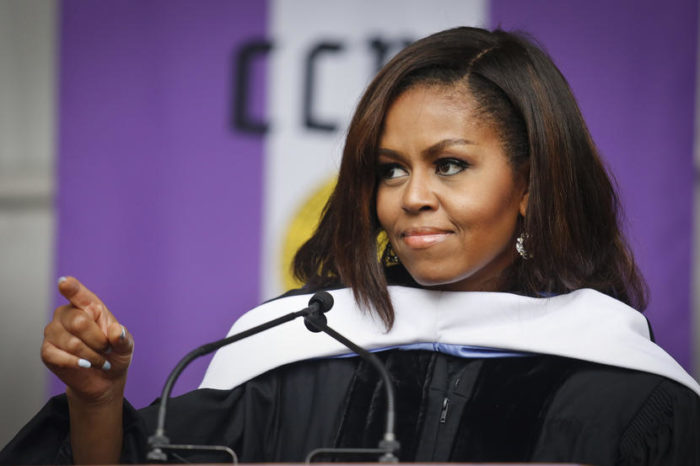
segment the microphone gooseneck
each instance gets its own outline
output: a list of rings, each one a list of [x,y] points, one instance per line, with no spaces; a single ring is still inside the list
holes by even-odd
[[[201,346],[193,350],[180,360],[168,377],[162,391],[158,410],[157,425],[154,435],[149,437],[148,442],[150,449],[147,455],[147,460],[163,462],[167,461],[167,455],[163,450],[208,450],[223,451],[231,455],[234,463],[238,462],[235,452],[227,447],[191,445],[178,445],[170,444],[169,438],[165,435],[165,424],[168,402],[175,382],[186,367],[195,359],[213,352],[222,347],[275,327],[300,317],[305,317],[311,314],[318,315],[328,311],[333,305],[333,299],[331,295],[323,290],[314,294],[309,301],[309,306],[299,311],[290,313],[236,334]]]
[[[304,317],[304,321],[306,328],[315,333],[322,332],[327,334],[347,347],[374,366],[380,374],[385,388],[387,403],[385,433],[377,448],[323,448],[315,449],[307,455],[305,462],[309,464],[315,456],[326,454],[380,454],[379,462],[388,463],[398,463],[396,455],[401,445],[396,438],[394,430],[395,424],[395,396],[393,386],[388,372],[380,360],[373,354],[362,348],[327,325],[327,317],[320,312],[313,312]],[[330,298],[332,307],[332,296],[324,292]]]

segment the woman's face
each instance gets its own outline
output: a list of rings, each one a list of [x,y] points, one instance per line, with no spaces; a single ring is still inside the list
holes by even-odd
[[[505,154],[496,128],[476,113],[476,104],[469,94],[451,87],[435,86],[419,86],[408,90],[398,97],[388,111],[378,153],[379,177],[376,202],[378,218],[401,262],[418,283],[447,290],[500,290],[502,271],[514,260],[517,217],[525,214],[528,197],[525,177],[514,172]]]

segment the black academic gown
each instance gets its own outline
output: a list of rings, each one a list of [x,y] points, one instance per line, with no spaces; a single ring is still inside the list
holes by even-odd
[[[464,359],[432,351],[393,350],[377,353],[387,366],[397,390],[397,436],[401,444],[400,461],[517,462],[571,462],[598,465],[700,465],[700,398],[691,389],[662,376],[558,356],[538,355],[503,358]],[[233,447],[242,462],[302,461],[311,449],[319,447],[377,447],[385,421],[385,397],[375,369],[356,357],[301,361],[273,369],[231,390],[199,389],[170,401],[166,429],[172,443],[219,444]],[[1,464],[62,463],[71,462],[67,405],[64,395],[52,399],[0,454]],[[125,405],[123,462],[145,462],[147,436],[154,431],[157,405],[137,411]],[[192,462],[223,461],[223,457],[206,454],[182,455]]]
[[[695,382],[671,370],[669,376],[573,357],[535,353],[511,357],[457,357],[433,351],[392,349],[376,353],[389,370],[397,395],[396,435],[402,447],[398,458],[403,462],[567,462],[600,465],[700,465],[700,399]],[[377,447],[384,428],[386,403],[380,377],[372,366],[357,357],[320,357],[281,364],[225,389],[202,388],[170,400],[165,432],[173,444],[227,445],[235,450],[241,462],[300,462],[315,447]],[[64,395],[52,398],[0,453],[0,464],[50,464],[71,463],[67,401]],[[122,463],[145,463],[148,438],[156,428],[157,404],[138,410],[125,401]],[[226,457],[204,453],[181,454],[191,462],[221,462]],[[228,361],[236,362],[234,374],[239,373],[240,353],[222,358],[219,368],[231,367]],[[291,336],[262,335],[266,344]],[[308,288],[288,293],[288,297],[309,292]],[[342,312],[336,295],[336,306],[332,313]],[[405,311],[403,304],[397,311],[397,319]],[[392,294],[392,301],[401,304],[401,298]],[[258,354],[270,353],[271,348],[263,348]],[[351,337],[363,336],[367,327]],[[215,362],[209,369],[218,375]],[[571,314],[570,303],[563,310]],[[346,309],[350,316],[358,310]],[[279,348],[271,354],[286,351]]]

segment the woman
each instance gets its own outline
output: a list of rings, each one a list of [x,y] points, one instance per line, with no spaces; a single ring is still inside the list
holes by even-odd
[[[302,305],[311,291],[331,288],[337,301],[329,323],[377,353],[390,370],[398,395],[398,432],[402,461],[559,461],[599,464],[700,464],[700,387],[650,340],[645,320],[636,310],[645,308],[645,286],[618,227],[616,196],[567,84],[548,57],[524,38],[503,32],[460,27],[427,37],[406,48],[381,70],[362,98],[349,129],[338,182],[315,234],[296,254],[295,271],[306,287],[247,314],[231,330],[236,331]],[[172,401],[167,432],[174,443],[225,444],[234,448],[244,461],[300,461],[313,447],[376,447],[384,420],[379,378],[358,358],[327,358],[345,352],[322,335],[307,337],[300,326],[288,326],[217,352],[200,389]],[[70,304],[60,307],[45,332],[42,359],[68,386],[66,396],[52,400],[0,456],[1,460],[89,462],[143,461],[155,414],[153,406],[136,413],[122,398],[133,340],[100,300],[71,277],[58,284]],[[35,457],[25,452],[40,439],[44,447]],[[256,346],[263,340],[267,354]]]

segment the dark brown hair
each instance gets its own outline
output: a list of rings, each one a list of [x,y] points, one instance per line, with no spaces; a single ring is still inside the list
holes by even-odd
[[[520,222],[530,259],[517,258],[504,274],[504,290],[534,296],[563,293],[582,288],[593,288],[641,310],[646,307],[646,286],[620,230],[618,197],[603,165],[567,82],[547,55],[523,35],[497,30],[492,32],[476,28],[463,27],[443,31],[420,40],[405,48],[383,67],[368,87],[357,108],[348,131],[337,185],[327,204],[316,232],[298,251],[294,261],[294,274],[312,288],[325,287],[339,282],[352,288],[356,301],[363,307],[373,309],[390,329],[394,318],[383,264],[377,260],[377,236],[381,229],[375,210],[377,152],[385,116],[394,100],[403,92],[415,85],[464,86],[476,100],[481,114],[496,125],[513,168],[529,172],[529,198],[527,214]]]

